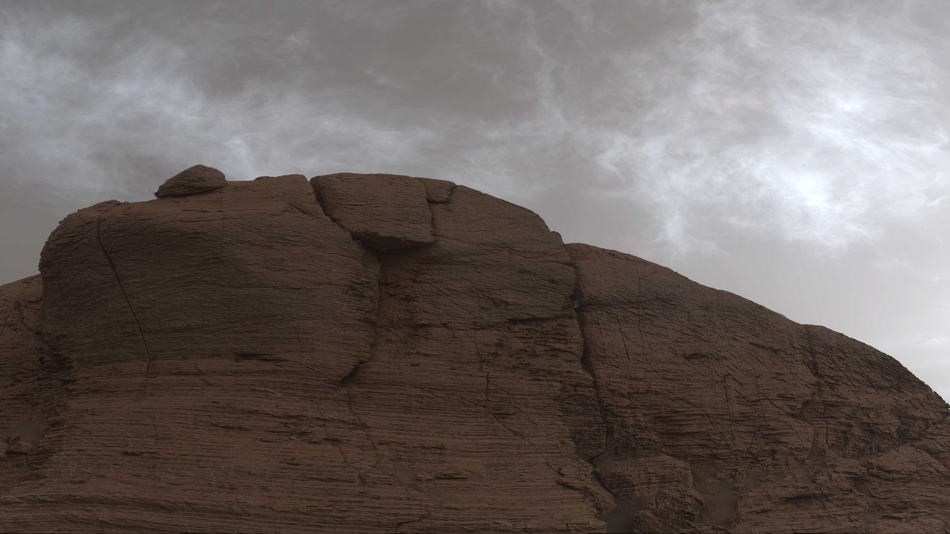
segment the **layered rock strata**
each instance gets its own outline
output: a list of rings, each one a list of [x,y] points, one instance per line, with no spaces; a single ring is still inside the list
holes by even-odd
[[[771,532],[820,531],[942,532],[950,526],[950,422],[947,404],[892,358],[832,331],[796,323],[735,295],[700,286],[660,266],[620,253],[564,242],[531,211],[450,182],[401,176],[337,174],[313,178],[291,175],[198,189],[144,203],[105,202],[72,214],[60,224],[43,249],[39,275],[0,288],[0,531],[90,530],[95,531],[477,532],[626,531]]]
[[[201,165],[195,165],[170,178],[164,183],[159,188],[155,193],[156,198],[188,196],[221,188],[228,185],[225,175],[217,169]]]

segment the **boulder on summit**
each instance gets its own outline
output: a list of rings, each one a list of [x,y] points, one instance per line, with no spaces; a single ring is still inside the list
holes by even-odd
[[[228,185],[224,174],[217,169],[199,164],[191,167],[170,178],[158,188],[155,194],[156,198],[179,197],[193,195],[222,188]]]

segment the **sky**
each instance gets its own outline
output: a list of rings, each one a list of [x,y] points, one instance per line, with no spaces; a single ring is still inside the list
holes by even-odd
[[[219,168],[233,181],[287,173],[382,172],[451,180],[531,208],[568,242],[582,242],[626,252],[665,265],[700,283],[742,295],[799,322],[827,326],[891,354],[943,396],[950,400],[950,258],[944,242],[950,235],[950,3],[927,0],[798,1],[356,0],[320,1],[0,1],[0,284],[35,274],[43,242],[63,216],[104,199],[147,201],[165,179],[197,163]]]

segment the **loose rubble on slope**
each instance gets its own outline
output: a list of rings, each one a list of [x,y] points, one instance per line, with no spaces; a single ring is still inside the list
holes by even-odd
[[[946,403],[892,358],[828,329],[798,324],[740,297],[698,285],[663,267],[618,252],[564,243],[534,212],[443,180],[387,175],[278,176],[230,183],[217,170],[197,165],[166,182],[153,202],[103,202],[65,218],[44,247],[38,275],[0,288],[0,531],[75,530],[118,531],[447,532],[451,531],[950,532],[950,414]]]

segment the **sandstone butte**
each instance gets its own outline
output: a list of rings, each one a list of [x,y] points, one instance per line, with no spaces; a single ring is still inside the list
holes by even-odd
[[[666,268],[626,254],[563,241],[535,213],[466,187],[439,180],[388,175],[279,176],[221,183],[213,168],[176,176],[157,200],[137,203],[104,202],[68,215],[51,235],[41,255],[40,274],[0,288],[0,531],[367,532],[950,532],[950,412],[944,401],[894,359],[864,344],[819,326],[801,325],[734,294],[701,286]]]

